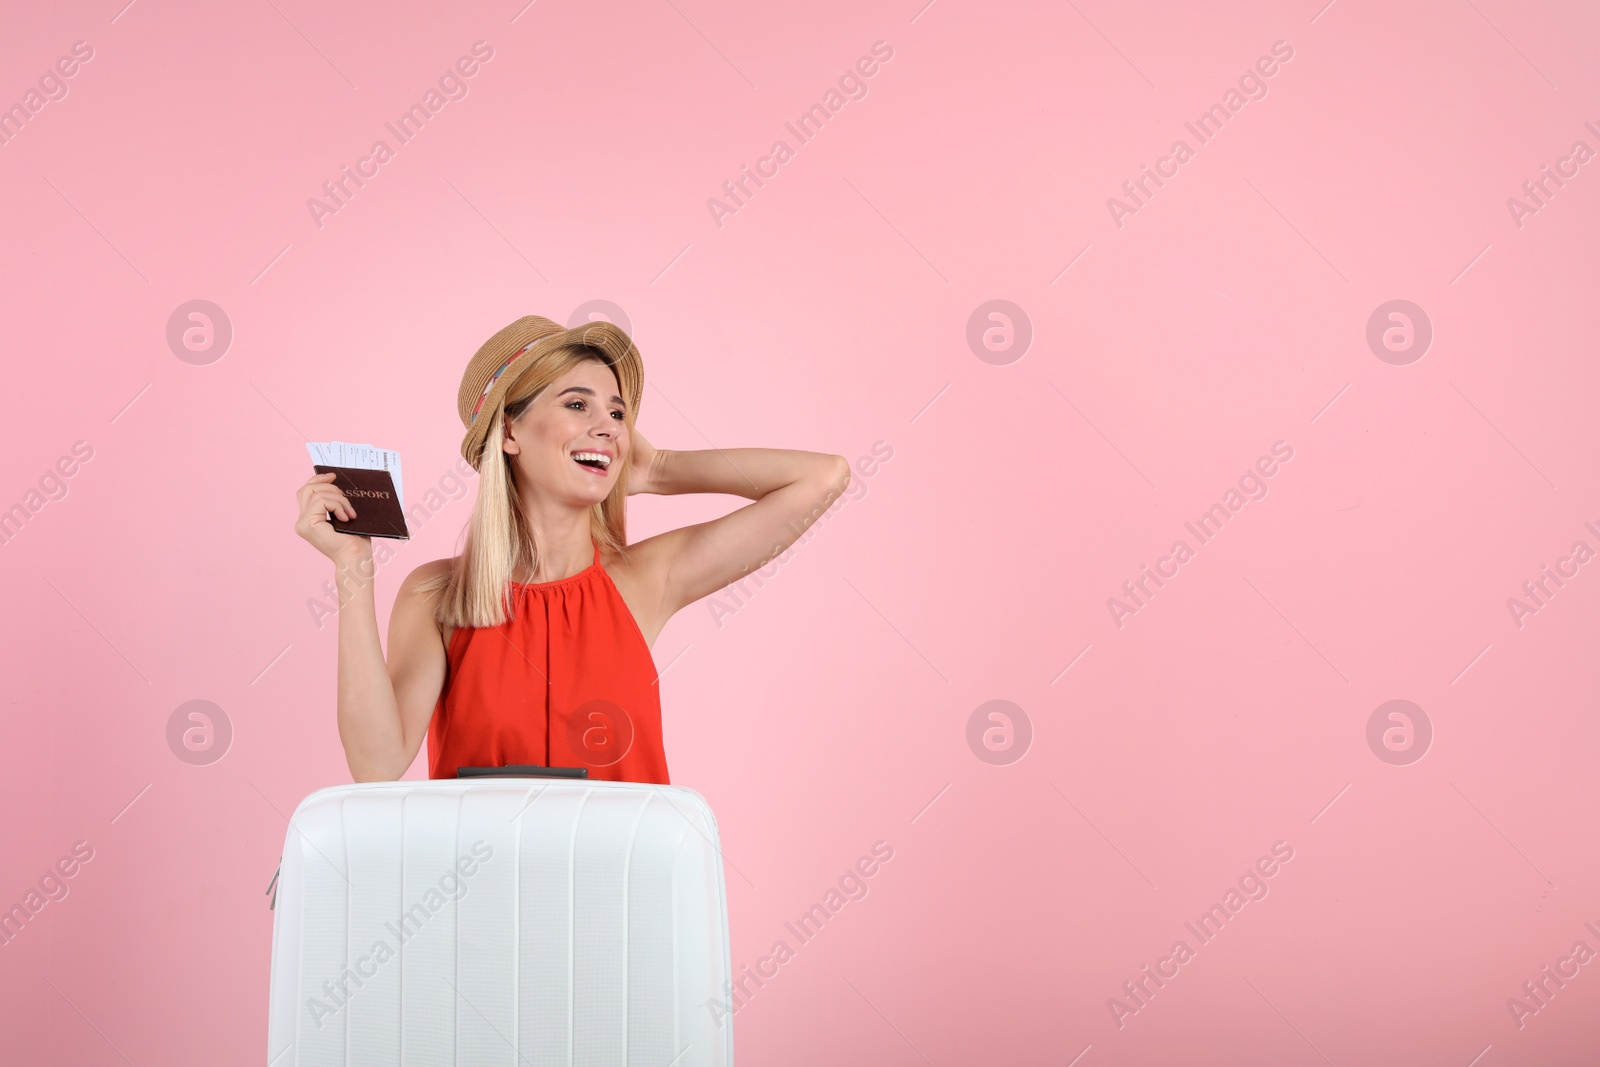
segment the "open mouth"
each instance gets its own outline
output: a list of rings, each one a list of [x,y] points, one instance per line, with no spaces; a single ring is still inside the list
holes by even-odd
[[[584,468],[602,476],[607,472],[610,464],[610,458],[603,453],[580,451],[572,454],[574,461]]]

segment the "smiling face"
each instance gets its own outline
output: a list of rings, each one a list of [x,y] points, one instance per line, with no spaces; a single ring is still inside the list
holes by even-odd
[[[624,407],[615,373],[604,362],[585,360],[559,377],[534,398],[517,417],[508,421],[503,450],[512,457],[519,481],[580,507],[602,502],[612,490],[628,458],[630,445]]]

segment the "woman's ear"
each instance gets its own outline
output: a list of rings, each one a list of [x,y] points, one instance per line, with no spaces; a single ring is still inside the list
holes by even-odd
[[[501,416],[503,431],[501,447],[503,452],[509,455],[516,455],[520,453],[520,443],[514,439],[511,421],[504,418],[504,414],[502,411]]]

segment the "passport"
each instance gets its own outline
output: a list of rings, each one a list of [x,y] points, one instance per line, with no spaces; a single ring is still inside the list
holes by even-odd
[[[333,485],[346,495],[356,513],[355,519],[347,521],[330,512],[329,521],[335,530],[348,534],[409,540],[402,503],[389,470],[314,464],[316,473],[335,473]]]

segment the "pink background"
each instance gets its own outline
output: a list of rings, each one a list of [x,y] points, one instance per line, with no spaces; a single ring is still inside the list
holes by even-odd
[[[735,615],[696,603],[675,617],[657,642],[672,779],[707,796],[724,831],[735,966],[752,964],[878,840],[894,859],[737,1013],[739,1062],[754,1064],[1580,1064],[1600,1057],[1600,963],[1591,962],[1520,1026],[1506,1002],[1600,927],[1595,643],[1600,581],[1592,561],[1519,627],[1507,603],[1579,541],[1600,549],[1593,305],[1600,178],[1592,161],[1519,227],[1506,202],[1600,125],[1599,16],[1583,3],[1008,4],[630,4],[113,4],[12,6],[0,38],[0,104],[18,100],[79,39],[95,54],[0,152],[6,377],[0,508],[61,487],[0,549],[7,745],[0,903],[9,909],[78,840],[95,853],[0,954],[0,1061],[96,1065],[264,1063],[271,917],[265,892],[298,800],[348,776],[335,728],[336,625],[312,617],[333,567],[291,531],[310,439],[376,443],[403,453],[408,504],[455,482],[458,376],[477,344],[512,318],[608,299],[625,310],[648,369],[640,428],[661,448],[767,446],[867,455],[880,440],[894,452]],[[355,161],[479,39],[494,57],[320,229],[305,203]],[[437,508],[379,575],[380,625],[407,570],[454,551],[476,482]],[[1395,366],[1367,347],[1368,317],[1395,298],[1421,306],[1435,334],[1423,358]],[[1422,760],[1393,766],[1367,745],[1368,718],[1394,698],[1423,708],[1434,734]],[[222,759],[191,766],[167,746],[168,718],[197,698],[222,707],[234,734]],[[168,317],[196,298],[219,304],[235,332],[222,358],[196,366],[167,345]],[[968,720],[991,699],[1016,703],[1033,730],[1022,759],[991,765],[968,746]],[[894,54],[810,144],[784,130],[881,39]],[[1294,855],[1209,945],[1185,930],[1280,840]],[[1294,53],[1209,144],[1184,130],[1280,40]],[[1024,309],[1033,344],[990,363],[966,343],[968,317],[993,298]],[[1280,440],[1294,453],[1208,545],[1185,530]],[[634,497],[633,537],[728,513],[737,497]],[[795,156],[719,228],[705,203],[781,137]],[[1196,154],[1120,228],[1105,203],[1183,137]],[[1107,1004],[1182,937],[1195,957],[1120,1027]],[[1195,555],[1120,628],[1106,605],[1182,537]],[[45,476],[81,440],[94,454],[60,484]]]

